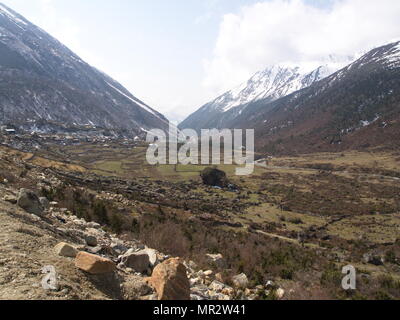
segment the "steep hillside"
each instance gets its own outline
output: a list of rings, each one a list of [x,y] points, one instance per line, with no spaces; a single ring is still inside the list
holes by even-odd
[[[91,128],[101,128],[129,135],[141,133],[143,129],[164,128],[169,124],[166,118],[129,93],[124,87],[106,75],[89,65],[51,36],[21,16],[4,5],[0,5],[0,123],[24,128],[30,130],[44,131],[74,129],[82,127]]]

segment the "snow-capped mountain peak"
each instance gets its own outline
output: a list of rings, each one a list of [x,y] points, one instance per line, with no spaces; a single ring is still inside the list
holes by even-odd
[[[310,86],[314,83],[327,77],[354,61],[354,57],[344,57],[335,55],[331,55],[317,62],[285,63],[276,64],[256,73],[247,81],[227,92],[205,105],[181,123],[180,127],[199,129],[201,125],[205,128],[215,127],[220,128],[224,128],[237,117],[240,116],[249,105],[260,100],[265,100],[271,102]]]
[[[275,100],[309,86],[313,83],[327,77],[351,62],[350,58],[337,60],[336,56],[331,55],[324,61],[320,64],[315,63],[307,64],[300,64],[296,65],[291,63],[284,63],[271,66],[262,71],[258,72],[246,82],[227,92],[214,101],[214,108],[222,112],[226,112],[236,107],[240,106],[262,99],[268,98]]]

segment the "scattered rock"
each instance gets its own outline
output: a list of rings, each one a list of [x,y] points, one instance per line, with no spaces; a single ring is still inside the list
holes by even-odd
[[[97,238],[91,235],[86,235],[85,237],[85,241],[87,245],[92,247],[96,247],[98,243]]]
[[[210,289],[217,292],[221,292],[226,288],[225,284],[222,283],[216,280],[212,282],[209,286]]]
[[[101,228],[101,225],[99,223],[93,222],[88,222],[87,225],[88,228],[99,229]]]
[[[80,269],[91,274],[101,274],[110,273],[114,271],[116,267],[114,263],[110,260],[105,258],[99,257],[99,256],[84,252],[80,251],[77,255],[75,259],[75,266]]]
[[[3,200],[12,204],[17,204],[17,198],[15,196],[7,195],[3,198]]]
[[[61,256],[74,258],[77,256],[78,250],[74,247],[73,246],[63,242],[62,242],[58,244],[54,248],[57,255]]]
[[[157,264],[158,260],[157,254],[156,250],[148,248],[147,248],[137,252],[139,253],[143,253],[147,254],[149,258],[150,266],[153,267]]]
[[[213,271],[212,270],[208,270],[204,272],[204,275],[207,277],[211,276],[213,273]]]
[[[21,189],[18,196],[17,201],[18,206],[19,206],[26,211],[32,214],[38,215],[42,215],[43,211],[43,208],[37,195],[32,191],[25,189]]]
[[[117,255],[121,255],[125,254],[128,250],[128,248],[124,245],[120,243],[112,243],[110,247]]]
[[[279,300],[283,299],[283,298],[285,294],[285,290],[281,288],[280,288],[276,290],[276,298]]]
[[[187,276],[186,268],[180,259],[172,258],[156,266],[151,277],[148,280],[150,284],[154,287],[158,295],[159,300],[190,300],[190,285],[189,280]]]
[[[248,282],[249,282],[247,277],[243,272],[242,274],[232,277],[232,282],[235,286],[235,287],[239,288],[244,289],[248,286]]]
[[[268,290],[273,290],[277,288],[277,287],[273,281],[271,280],[270,280],[266,282],[265,287]]]
[[[215,279],[218,281],[223,283],[224,282],[223,275],[221,273],[217,273],[215,276]]]
[[[39,200],[41,205],[44,210],[45,210],[49,209],[50,205],[50,204],[49,200],[45,197],[40,197]]]
[[[137,300],[142,297],[147,296],[153,293],[153,289],[152,288],[142,277],[135,276],[131,276],[123,283],[122,287],[123,295],[125,300]]]
[[[378,266],[384,265],[384,259],[382,257],[369,253],[365,254],[364,253],[363,259],[365,263],[368,263],[373,265]]]
[[[207,260],[211,265],[221,269],[225,268],[226,264],[225,260],[222,255],[223,254],[206,254],[206,258]]]

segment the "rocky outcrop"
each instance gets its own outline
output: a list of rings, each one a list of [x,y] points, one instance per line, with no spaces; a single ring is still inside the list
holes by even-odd
[[[180,259],[173,258],[166,261],[160,264],[155,268],[151,277],[148,281],[155,289],[158,295],[158,300],[190,300],[190,285],[188,277],[187,278],[186,268]]]

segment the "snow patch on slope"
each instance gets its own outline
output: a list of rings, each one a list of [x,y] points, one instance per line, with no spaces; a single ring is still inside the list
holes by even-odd
[[[0,2],[0,14],[8,16],[8,18],[12,20],[17,24],[19,23],[24,25],[27,26],[27,23],[21,19],[12,12],[2,4]]]
[[[128,99],[138,105],[142,108],[146,110],[148,112],[152,114],[165,123],[167,123],[169,122],[159,117],[151,108],[137,100],[136,100],[133,98],[124,93],[120,90],[108,82],[106,82],[109,86],[120,94]],[[146,132],[148,131],[144,130],[141,127],[142,131]]]
[[[134,99],[126,94],[124,93],[120,90],[114,86],[107,82],[108,85],[120,94],[127,98],[128,99],[141,107],[152,114],[158,117],[158,115],[150,108],[139,101]]]

